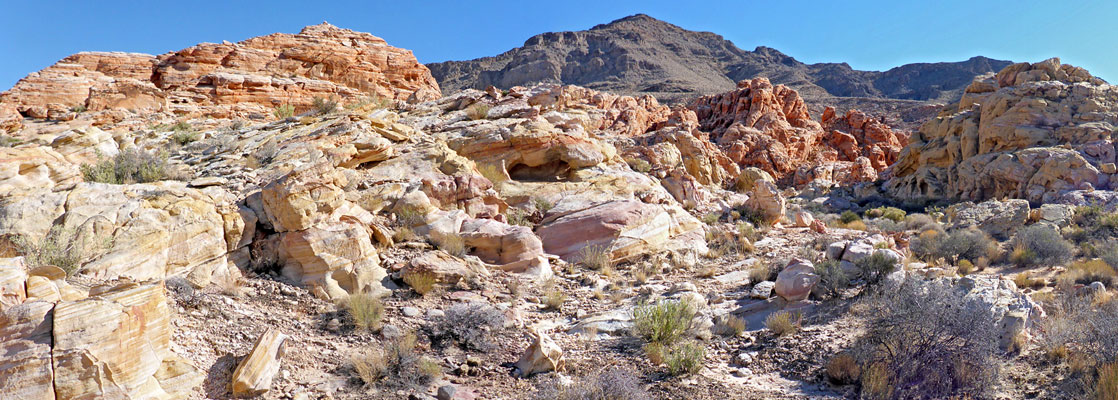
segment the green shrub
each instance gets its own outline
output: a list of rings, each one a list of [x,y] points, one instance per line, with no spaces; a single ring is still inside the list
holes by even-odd
[[[836,298],[841,297],[841,290],[849,286],[849,279],[840,266],[840,262],[836,260],[825,260],[815,265],[815,271],[820,279],[817,285],[825,296],[832,298]]]
[[[70,111],[79,114],[84,112],[87,111],[87,107],[84,105],[77,105],[70,108]]]
[[[667,345],[673,343],[682,336],[691,326],[695,311],[691,305],[681,300],[667,300],[652,304],[648,304],[637,307],[634,311],[634,329],[637,334],[649,342]]]
[[[1079,239],[1083,241],[1092,240],[1105,240],[1118,238],[1118,213],[1110,213],[1105,211],[1101,206],[1094,205],[1077,207],[1071,222],[1076,226],[1083,230],[1083,237]]]
[[[852,211],[848,210],[841,213],[839,220],[842,224],[849,224],[855,221],[861,220],[861,217],[856,213]]]
[[[292,117],[295,113],[295,109],[293,105],[289,104],[284,104],[274,108],[273,115],[278,119],[284,119]]]
[[[1021,266],[1052,265],[1059,265],[1069,260],[1073,254],[1074,247],[1063,238],[1054,228],[1041,224],[1035,224],[1019,230],[1013,237],[1012,242],[1014,247],[1013,262]]]
[[[312,107],[316,110],[317,114],[322,115],[328,114],[336,110],[338,105],[338,101],[333,98],[329,98],[315,97],[312,102]]]
[[[867,218],[884,218],[899,223],[905,220],[906,212],[898,208],[892,207],[881,207],[868,210],[864,213]]]
[[[199,132],[191,130],[186,130],[182,131],[177,131],[172,134],[171,138],[174,143],[181,145],[185,145],[193,142],[198,140],[200,136]]]
[[[932,217],[926,214],[919,213],[917,214],[911,214],[906,216],[904,222],[906,230],[919,232],[923,232],[929,230],[942,230],[939,223],[935,221]]]
[[[436,287],[438,282],[438,278],[432,271],[420,270],[418,271],[410,271],[403,276],[403,281],[417,293],[422,296],[432,292]]]
[[[890,257],[880,252],[875,252],[871,255],[863,258],[854,263],[860,277],[869,285],[875,285],[879,283],[889,274],[896,270],[898,266],[897,261]]]
[[[699,343],[695,341],[685,341],[668,347],[663,357],[663,361],[667,366],[670,374],[676,376],[697,373],[702,369],[705,356],[705,348]]]
[[[99,157],[99,161],[92,165],[82,165],[80,169],[85,181],[115,184],[148,183],[164,180],[181,180],[186,178],[177,173],[167,164],[167,153],[152,154],[140,149],[133,148],[120,152],[117,156],[110,158]]]

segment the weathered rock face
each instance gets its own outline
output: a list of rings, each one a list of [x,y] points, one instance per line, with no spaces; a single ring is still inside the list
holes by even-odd
[[[161,56],[127,53],[79,53],[66,58],[52,66],[28,76],[0,96],[0,102],[14,106],[19,113],[36,118],[73,119],[73,107],[85,107],[88,111],[129,110],[141,113],[161,111],[190,115],[271,118],[272,108],[289,103],[299,112],[311,109],[313,97],[336,98],[349,101],[368,96],[397,100],[428,100],[440,97],[439,87],[427,68],[418,63],[410,51],[389,46],[384,40],[369,34],[339,28],[324,23],[306,27],[298,34],[275,34],[253,38],[237,43],[205,43]],[[0,127],[12,127],[10,112],[0,111]]]
[[[1110,187],[1112,175],[1115,152],[1113,132],[1118,124],[1118,88],[1106,84],[1083,69],[1060,63],[1057,58],[1033,64],[1023,63],[1010,65],[997,74],[976,78],[960,101],[944,108],[937,117],[925,123],[903,151],[893,169],[885,189],[900,199],[964,199],[978,201],[991,198],[1018,198],[1036,202],[1053,202],[1067,192],[1081,189]]]
[[[562,350],[548,335],[537,332],[533,332],[533,342],[525,351],[516,364],[516,370],[519,376],[526,377],[533,374],[551,371],[563,371],[565,364]]]
[[[537,229],[536,233],[542,241],[544,249],[549,253],[558,255],[567,261],[580,262],[586,248],[596,246],[609,253],[614,260],[623,260],[659,249],[673,236],[700,229],[699,224],[681,209],[671,209],[663,206],[643,203],[636,201],[615,201],[596,205],[561,216]]]
[[[170,322],[171,313],[161,284],[124,283],[116,285],[93,287],[90,298],[46,301],[31,295],[26,302],[0,309],[0,376],[7,397],[41,399],[117,398],[122,399],[184,398],[192,388],[201,384],[204,375],[171,352],[170,341],[172,330]],[[41,277],[33,274],[27,281],[30,293],[33,279]]]

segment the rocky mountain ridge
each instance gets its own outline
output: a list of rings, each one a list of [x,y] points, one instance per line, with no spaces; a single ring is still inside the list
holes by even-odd
[[[775,49],[762,46],[747,52],[715,33],[690,31],[639,13],[585,31],[544,33],[530,38],[520,47],[495,56],[466,61],[446,61],[427,65],[445,90],[454,91],[466,88],[482,89],[490,85],[505,88],[542,82],[578,85],[600,90],[629,95],[651,94],[663,101],[679,101],[730,90],[737,81],[765,77],[774,83],[788,85],[814,104],[835,106],[843,104],[837,98],[857,98],[859,105],[876,101],[881,109],[918,107],[912,101],[926,103],[943,103],[956,100],[974,76],[1000,70],[1011,62],[979,57],[960,62],[906,64],[883,72],[855,70],[845,63],[805,64]]]

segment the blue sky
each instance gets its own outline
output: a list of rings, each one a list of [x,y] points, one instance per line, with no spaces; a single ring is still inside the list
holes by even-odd
[[[369,32],[386,39],[392,45],[413,50],[421,62],[469,59],[496,54],[517,46],[532,35],[549,31],[580,30],[636,13],[645,13],[688,29],[716,32],[747,51],[765,44],[805,62],[847,62],[857,69],[882,70],[910,62],[960,61],[975,55],[1018,61],[1038,61],[1055,55],[1111,82],[1118,82],[1118,1],[912,1],[706,1],[698,4],[682,1],[443,1],[236,1],[54,1],[0,0],[0,8],[7,17],[0,28],[0,90],[6,90],[22,77],[68,55],[82,50],[125,51],[158,54],[184,48],[200,42],[237,41],[274,32],[296,33],[301,27],[326,21],[341,27]]]

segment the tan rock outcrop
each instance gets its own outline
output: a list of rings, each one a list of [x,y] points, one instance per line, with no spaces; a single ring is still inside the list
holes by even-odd
[[[528,227],[510,225],[490,219],[472,219],[463,222],[460,233],[467,247],[471,249],[471,253],[487,263],[497,265],[503,270],[514,272],[525,272],[536,269],[548,268],[548,262],[544,257],[542,242]]]
[[[36,118],[73,118],[71,108],[84,106],[88,111],[129,110],[141,113],[155,112],[222,117],[245,117],[272,118],[272,108],[282,104],[292,104],[298,113],[310,109],[314,97],[339,98],[345,103],[369,96],[402,101],[412,97],[421,101],[439,97],[439,87],[427,68],[418,62],[410,51],[389,46],[384,40],[373,35],[339,28],[324,23],[306,27],[298,34],[275,34],[253,38],[237,43],[204,43],[157,57],[145,54],[89,52],[72,55],[45,69],[27,76],[0,97],[0,103],[12,105],[20,113]],[[9,111],[0,111],[3,126],[13,126]]]
[[[561,216],[537,228],[536,232],[542,241],[544,250],[548,253],[557,255],[570,262],[580,262],[587,247],[597,247],[610,254],[613,260],[624,260],[660,249],[673,236],[700,229],[700,224],[681,210],[673,210],[668,207],[629,200],[620,200],[599,204]]]
[[[241,397],[258,396],[270,390],[273,379],[281,367],[281,361],[285,353],[288,336],[274,329],[269,329],[258,338],[249,354],[240,362],[232,376],[231,389],[234,396]]]
[[[546,334],[532,331],[533,342],[525,351],[515,365],[518,375],[522,377],[527,377],[534,374],[551,371],[562,371],[565,366],[565,362],[562,349]]]
[[[892,177],[885,186],[886,190],[900,199],[964,199],[978,201],[993,198],[1018,198],[1036,202],[1050,202],[1071,191],[1090,188],[1101,189],[1111,187],[1111,175],[1100,170],[1103,165],[1115,162],[1115,146],[1111,133],[1118,124],[1118,89],[1090,76],[1084,69],[1060,63],[1057,58],[1033,64],[1023,63],[1011,65],[995,75],[977,77],[959,102],[945,107],[938,116],[924,124],[910,140],[891,171]]]
[[[790,302],[798,301],[807,299],[815,285],[819,282],[820,278],[816,275],[814,266],[809,262],[802,260],[792,260],[778,275],[773,291],[779,296]]]
[[[129,283],[109,287],[95,288],[90,298],[73,302],[61,302],[54,308],[52,349],[55,393],[59,399],[84,398],[110,398],[143,399],[168,397],[156,376],[166,360],[177,360],[170,351],[171,317],[162,285]]]
[[[40,400],[52,400],[56,398],[53,383],[54,373],[51,356],[53,311],[55,307],[53,303],[42,301],[34,301],[7,307],[0,307],[0,387],[4,388],[3,397],[17,399]]]
[[[749,197],[744,205],[754,212],[758,214],[761,223],[767,226],[771,226],[781,221],[784,216],[786,208],[786,201],[774,183],[762,180],[758,180],[755,184],[754,189],[749,192]]]
[[[29,147],[8,148],[0,147],[0,196],[10,195],[14,192],[36,189],[47,189],[74,184],[81,181],[81,176],[77,166],[50,147],[28,146]]]

